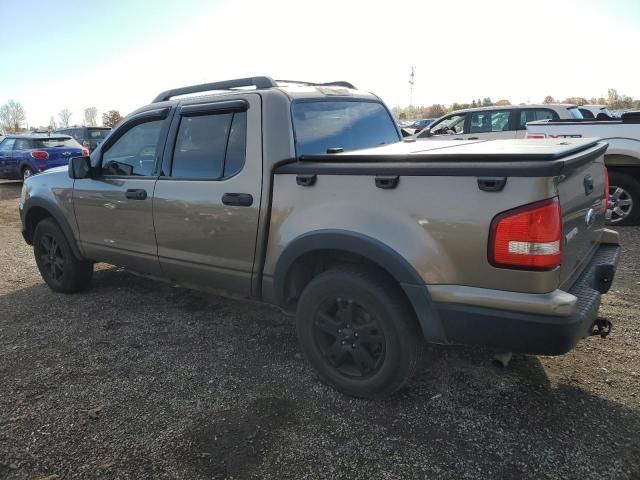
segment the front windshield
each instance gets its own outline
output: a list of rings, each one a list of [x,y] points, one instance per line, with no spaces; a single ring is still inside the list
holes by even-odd
[[[329,149],[341,149],[345,151],[372,147],[399,142],[401,139],[393,119],[387,110],[381,103],[365,101],[330,101],[297,102],[293,104],[292,110],[296,141],[297,155],[327,154]]]
[[[444,119],[431,128],[431,134],[460,134],[463,132],[464,124],[464,115],[454,115],[454,116]]]

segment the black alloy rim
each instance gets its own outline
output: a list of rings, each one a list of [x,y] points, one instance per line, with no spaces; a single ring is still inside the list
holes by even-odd
[[[59,243],[52,235],[43,235],[40,241],[41,250],[40,254],[41,264],[51,279],[58,282],[64,273],[64,257]]]
[[[316,347],[333,368],[342,374],[351,377],[362,377],[369,376],[377,372],[383,364],[385,353],[385,340],[383,332],[376,316],[361,305],[351,299],[339,297],[323,303],[317,311],[313,323],[313,330]]]

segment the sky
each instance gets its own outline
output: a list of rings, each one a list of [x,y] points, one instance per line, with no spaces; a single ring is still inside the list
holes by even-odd
[[[152,100],[159,91],[186,85],[256,75],[311,81],[349,80],[359,88],[376,93],[390,106],[410,104],[409,75],[411,66],[415,66],[414,105],[447,104],[480,98],[509,99],[512,103],[541,102],[547,94],[560,99],[571,96],[606,97],[608,87],[640,99],[640,0],[458,0],[452,1],[264,0],[183,0],[170,2],[139,0],[105,0],[98,2],[67,0],[0,0],[0,16],[3,25],[0,46],[0,105],[12,98],[24,104],[29,126],[46,125],[63,107],[72,110],[71,123],[82,123],[84,107],[97,106],[99,114],[115,108],[124,115]]]

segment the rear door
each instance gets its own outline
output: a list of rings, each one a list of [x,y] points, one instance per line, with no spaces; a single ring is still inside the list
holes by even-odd
[[[160,177],[155,188],[153,208],[159,260],[164,275],[187,284],[197,284],[244,295],[250,295],[262,188],[261,104],[259,95],[246,95],[241,99],[183,105],[174,117]]]
[[[506,109],[504,110],[489,110],[473,111],[468,113],[469,118],[464,137],[465,140],[482,140],[505,139],[512,139],[516,138],[516,126],[514,122],[516,116],[515,114],[516,110],[512,109]]]
[[[123,123],[105,145],[99,151],[94,178],[75,180],[73,195],[75,213],[79,231],[80,242],[87,256],[92,259],[123,266],[140,272],[158,275],[161,273],[157,256],[157,248],[152,215],[152,198],[168,128],[170,109],[165,107],[140,113]]]
[[[519,110],[516,114],[518,120],[517,125],[517,138],[525,138],[527,132],[526,123],[541,120],[555,120],[559,118],[557,113],[553,110],[548,108],[525,108]]]

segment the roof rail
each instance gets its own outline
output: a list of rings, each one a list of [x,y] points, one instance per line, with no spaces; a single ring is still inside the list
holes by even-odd
[[[322,83],[317,83],[304,81],[292,80],[276,80],[276,82],[289,83],[305,85],[314,86],[335,86],[348,88],[356,90],[357,89],[354,85],[349,82],[345,81],[334,81]]]
[[[216,90],[223,90],[244,87],[253,86],[257,89],[265,89],[275,87],[278,85],[272,78],[264,76],[257,76],[238,79],[207,83],[172,89],[163,92],[156,96],[152,103],[166,101],[176,96],[181,95],[204,92]]]

